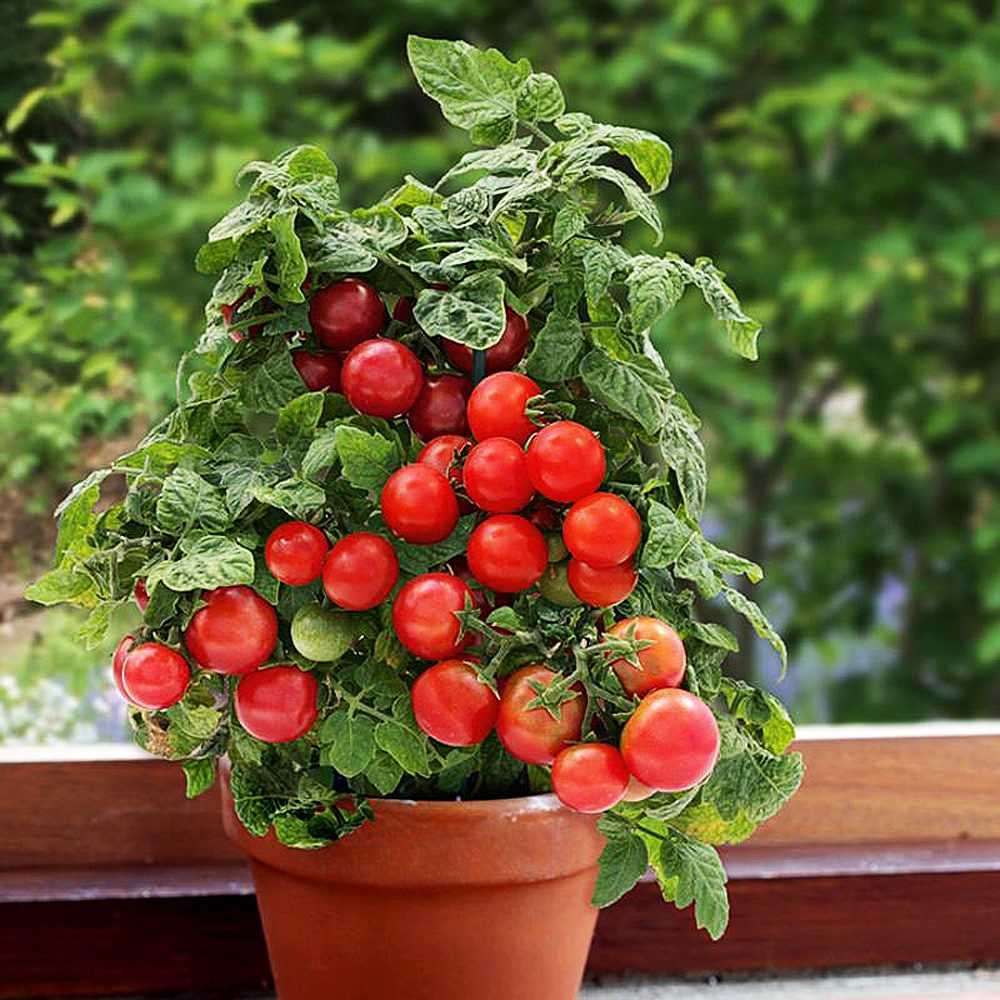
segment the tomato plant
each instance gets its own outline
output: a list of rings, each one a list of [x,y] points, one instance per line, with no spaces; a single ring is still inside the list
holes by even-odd
[[[440,662],[422,672],[412,686],[411,695],[414,717],[421,730],[437,741],[449,746],[472,746],[485,740],[495,726],[499,709],[499,700],[496,694],[480,680],[474,668],[462,660],[452,659]]]
[[[236,715],[244,729],[254,737],[267,743],[284,743],[298,739],[310,730],[318,715],[317,705],[318,685],[313,675],[292,665],[279,665],[263,670],[259,670],[241,678],[236,687],[234,702]]]
[[[303,521],[289,521],[275,528],[268,537],[265,546],[265,560],[268,568],[274,577],[283,583],[294,586],[310,584],[320,576],[329,547],[329,542],[321,530],[315,526]]]
[[[489,374],[512,369],[522,360],[528,347],[530,332],[526,319],[506,306],[505,311],[505,325],[499,341],[485,351],[485,373]],[[444,344],[445,353],[450,363],[456,368],[468,375],[473,374],[473,352],[467,345],[451,340],[445,339]]]
[[[471,383],[464,377],[446,374],[427,378],[416,400],[408,410],[407,416],[410,427],[424,442],[445,435],[464,435],[468,429],[466,414],[467,400],[471,391]]]

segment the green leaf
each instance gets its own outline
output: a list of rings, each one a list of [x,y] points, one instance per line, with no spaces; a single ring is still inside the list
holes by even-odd
[[[405,725],[399,721],[384,721],[379,723],[375,730],[375,743],[394,759],[406,773],[425,775],[430,775],[426,738],[418,731]]]
[[[105,639],[110,623],[111,615],[122,602],[106,602],[99,605],[92,610],[83,624],[77,631],[77,639],[83,643],[85,649],[90,650],[96,649]]]
[[[309,520],[322,511],[326,504],[326,495],[323,489],[314,483],[292,478],[273,485],[259,482],[254,484],[250,490],[252,498],[267,505],[284,511],[294,518]]]
[[[774,816],[799,787],[804,773],[804,765],[801,754],[795,753],[774,757],[760,756],[747,752],[720,760],[702,790],[703,800],[713,804],[722,818],[729,821],[742,814],[751,822],[758,824]]]
[[[556,247],[562,247],[573,237],[582,232],[587,226],[589,222],[589,216],[587,210],[578,202],[569,199],[557,212],[553,222],[552,238]]]
[[[667,401],[673,393],[673,387],[664,372],[650,359],[636,353],[625,359],[613,357],[602,349],[593,349],[585,356],[580,366],[581,375],[587,387],[599,402],[639,424],[648,435],[655,435],[660,431],[665,421]]]
[[[470,276],[448,290],[424,289],[418,297],[414,309],[415,320],[426,333],[461,343],[475,349],[485,349],[497,344],[507,324],[504,306],[504,283],[496,273],[484,272]]]
[[[147,586],[151,588],[161,582],[172,590],[182,592],[201,589],[213,589],[224,586],[249,585],[253,583],[255,572],[253,553],[229,538],[209,535],[199,538],[189,551],[178,560],[158,564],[147,577]]]
[[[759,565],[736,554],[720,548],[702,538],[702,547],[709,561],[715,570],[721,573],[739,574],[744,575],[753,583],[759,583],[763,578],[763,570]]]
[[[404,773],[403,769],[393,756],[383,750],[378,749],[363,775],[368,779],[381,795],[388,796],[396,789]]]
[[[5,129],[8,134],[12,134],[17,131],[30,115],[32,111],[39,103],[50,95],[52,89],[48,86],[38,86],[26,92],[7,114],[5,121]]]
[[[660,437],[660,447],[664,460],[674,470],[685,506],[693,517],[699,518],[703,511],[707,487],[707,470],[703,445],[689,414],[683,407],[667,402],[664,412],[664,422]]]
[[[676,831],[669,831],[667,839],[663,841],[659,852],[650,857],[665,899],[673,902],[681,910],[694,903],[696,924],[707,931],[713,940],[719,939],[725,931],[729,915],[729,906],[726,891],[726,874],[714,847],[699,843]]]
[[[196,526],[215,533],[220,532],[230,525],[231,519],[221,492],[198,474],[187,468],[178,467],[171,472],[165,481],[156,504],[156,515],[159,527],[168,534],[181,535]]]
[[[716,318],[723,323],[733,349],[744,358],[755,361],[758,357],[757,341],[762,325],[745,314],[735,294],[724,281],[724,274],[707,258],[698,258],[692,271],[692,281],[699,289]]]
[[[526,360],[526,370],[531,377],[543,382],[557,382],[566,381],[576,377],[579,371],[579,359],[584,346],[584,337],[579,319],[574,316],[567,316],[554,311],[549,314],[544,327],[535,335],[533,347]]]
[[[321,762],[334,768],[347,778],[352,778],[363,772],[372,761],[375,751],[375,726],[370,718],[362,714],[352,715],[345,709],[338,709],[328,716],[321,730],[320,739],[323,746]]]
[[[87,539],[97,522],[93,509],[100,496],[100,483],[96,483],[73,495],[62,505],[54,560],[58,566],[68,552],[80,551],[88,548]]]
[[[352,485],[365,490],[380,491],[388,477],[401,466],[404,459],[398,444],[378,434],[369,432],[353,425],[339,425],[334,432],[334,444],[342,466],[344,476]]]
[[[336,442],[336,428],[323,428],[312,440],[301,463],[301,471],[304,478],[315,479],[325,472],[337,462],[339,458]]]
[[[527,271],[527,263],[523,258],[515,256],[510,250],[493,240],[473,236],[463,245],[444,256],[440,263],[442,267],[459,267],[472,263],[491,263],[505,267],[524,275]]]
[[[476,525],[476,516],[471,514],[461,517],[455,528],[449,536],[441,542],[432,544],[409,544],[394,539],[394,545],[401,569],[405,573],[415,575],[428,572],[448,561],[465,552],[469,538]]]
[[[674,261],[668,258],[659,258],[646,255],[638,255],[632,259],[626,282],[628,289],[631,324],[634,330],[646,330],[653,326],[658,319],[678,302],[684,292],[685,282]]]
[[[577,179],[595,179],[615,185],[621,192],[629,209],[652,229],[655,234],[657,242],[662,238],[662,226],[658,210],[652,201],[630,176],[612,167],[596,164],[587,167],[579,172]]]
[[[642,839],[635,835],[629,835],[610,837],[599,859],[599,871],[591,903],[598,907],[605,907],[615,902],[632,889],[649,867],[647,848]]]
[[[765,616],[758,605],[735,589],[723,584],[721,591],[726,600],[735,611],[745,617],[753,627],[757,635],[768,642],[779,656],[781,664],[781,677],[783,677],[787,667],[787,650],[783,640]]]
[[[647,515],[648,533],[646,542],[643,548],[640,560],[642,566],[654,569],[665,569],[674,564],[687,547],[698,540],[699,534],[696,530],[681,520],[669,507],[655,500],[650,500]]]
[[[565,112],[565,100],[561,89],[555,78],[546,73],[531,73],[521,86],[517,94],[516,103],[516,115],[522,121],[534,123],[555,120]]]
[[[300,302],[305,299],[300,287],[307,276],[308,268],[301,244],[295,229],[296,218],[298,213],[296,208],[283,209],[269,220],[269,229],[274,239],[274,257],[276,262],[278,283],[277,298],[285,302]]]
[[[264,413],[278,410],[301,394],[303,387],[302,379],[292,361],[290,352],[282,345],[280,349],[251,369],[239,388],[239,399],[248,410]]]
[[[207,757],[183,762],[182,766],[186,781],[186,798],[196,798],[214,785],[216,776],[216,757]]]
[[[26,599],[48,606],[65,602],[76,602],[92,591],[93,585],[89,577],[77,568],[70,566],[59,566],[47,572],[24,591]]]
[[[608,293],[615,274],[628,264],[628,256],[618,247],[604,242],[592,242],[583,255],[584,275],[584,291],[592,318],[600,303]]]
[[[286,444],[305,438],[312,438],[323,414],[325,392],[310,392],[299,396],[283,406],[278,413],[276,432],[279,441]]]

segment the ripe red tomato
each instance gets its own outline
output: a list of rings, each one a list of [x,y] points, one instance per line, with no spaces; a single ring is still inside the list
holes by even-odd
[[[339,354],[329,351],[313,351],[306,348],[298,348],[291,352],[292,360],[305,386],[311,391],[329,391],[337,393],[341,392],[341,362]]]
[[[641,539],[642,523],[637,511],[629,502],[611,493],[597,492],[576,501],[567,513],[563,526],[563,540],[573,556],[597,568],[605,568],[617,565],[628,559],[635,553]]]
[[[317,579],[322,571],[329,547],[329,543],[324,533],[317,527],[300,520],[285,522],[272,531],[265,544],[265,562],[272,575],[283,583],[293,586],[307,585]]]
[[[424,659],[441,660],[457,657],[469,642],[471,637],[461,634],[461,623],[454,613],[472,605],[472,596],[466,584],[456,577],[446,573],[430,573],[416,576],[401,587],[393,603],[393,625],[400,642],[413,654]]]
[[[572,557],[568,565],[568,580],[571,588],[578,598],[585,603],[597,607],[609,607],[620,602],[630,595],[635,587],[638,577],[631,560],[615,566],[606,568],[596,568]]]
[[[642,696],[655,689],[678,687],[683,679],[686,663],[685,648],[677,632],[668,624],[656,618],[645,616],[637,616],[619,621],[608,630],[608,634],[617,638],[629,638],[640,641],[649,641],[654,644],[639,651],[637,657],[642,669],[638,669],[625,658],[616,659],[612,666],[623,687],[629,694]]]
[[[281,743],[293,741],[304,735],[316,721],[318,685],[313,675],[293,665],[280,665],[252,673],[241,678],[237,686],[234,700],[237,717],[245,730],[257,739],[270,743]]]
[[[125,657],[122,669],[121,685],[131,703],[148,710],[159,710],[167,708],[181,700],[190,682],[190,669],[187,662],[181,654],[167,646],[157,642],[149,642],[133,648]]]
[[[529,399],[540,394],[541,390],[535,382],[526,376],[516,372],[502,371],[484,378],[474,389],[469,399],[467,413],[469,425],[475,438],[480,442],[493,437],[506,437],[521,445],[537,430],[536,426],[525,414],[525,407]]]
[[[412,705],[417,724],[428,736],[448,746],[471,746],[482,742],[494,728],[499,710],[499,699],[490,687],[480,681],[474,667],[458,659],[451,659],[438,663],[422,672],[413,685],[411,691]]]
[[[405,541],[418,544],[432,544],[443,540],[454,530],[459,515],[458,502],[451,484],[444,475],[427,464],[415,463],[404,466],[393,473],[386,482],[381,493],[382,515],[390,530]]]
[[[413,321],[413,303],[411,299],[405,296],[400,296],[393,307],[392,318],[397,321],[406,324],[411,324]]]
[[[476,579],[485,586],[501,593],[516,593],[527,589],[537,583],[548,565],[548,551],[544,536],[525,518],[509,514],[490,516],[474,530],[468,542],[466,555],[469,567]]]
[[[317,292],[310,302],[309,317],[312,330],[322,345],[332,350],[347,350],[364,341],[378,336],[385,328],[388,318],[385,307],[375,288],[366,282],[355,278],[346,278]]]
[[[486,350],[485,365],[486,374],[509,370],[515,367],[525,355],[530,333],[526,318],[505,306],[506,320],[505,327],[500,339],[496,344]],[[443,344],[446,356],[453,366],[469,375],[473,373],[473,351],[466,345],[444,339]]]
[[[573,421],[563,420],[546,426],[534,436],[527,449],[528,472],[535,489],[544,496],[561,504],[576,501],[595,491],[603,480],[606,469],[604,449],[597,437],[587,428]]]
[[[708,705],[690,692],[679,688],[663,688],[647,694],[624,726],[620,743],[623,756],[630,772],[645,785],[657,791],[682,791],[697,785],[712,771],[719,752],[720,736],[717,723]]]
[[[568,747],[559,753],[552,767],[552,783],[554,792],[563,804],[578,812],[591,814],[604,812],[620,802],[624,796],[629,784],[630,774],[618,749],[603,743],[583,743]]]
[[[116,646],[113,656],[112,667],[112,673],[114,681],[119,691],[124,699],[128,700],[129,696],[124,687],[122,677],[124,663],[134,643],[134,635],[128,634],[123,637]]]
[[[526,708],[538,695],[536,688],[546,689],[558,675],[541,665],[524,666],[508,677],[502,689],[499,713],[496,726],[497,735],[505,748],[515,758],[530,764],[549,765],[567,744],[579,739],[585,707],[582,692],[559,706],[559,719],[553,717],[546,707]]]
[[[524,449],[507,438],[490,438],[473,447],[465,460],[463,471],[463,481],[467,495],[480,509],[493,513],[511,513],[523,509],[534,496],[534,490],[528,477]]]
[[[461,483],[461,475],[455,464],[455,454],[471,443],[469,438],[461,435],[449,434],[434,438],[425,445],[418,455],[418,462],[430,466],[443,474],[448,476],[457,483]]]
[[[463,435],[467,433],[466,405],[472,387],[470,382],[462,376],[446,374],[426,379],[419,395],[407,414],[407,419],[413,431],[424,441],[443,435]]]
[[[144,613],[149,603],[149,595],[146,584],[145,579],[136,579],[133,589],[133,598],[140,612]]]
[[[203,668],[226,674],[243,674],[259,668],[271,655],[277,642],[277,617],[273,607],[248,586],[233,586],[220,588],[201,594],[206,604],[195,613],[184,635],[185,644],[194,658]]]
[[[336,543],[327,556],[322,572],[324,589],[332,602],[347,610],[360,611],[375,607],[386,599],[396,583],[399,573],[398,559],[391,543],[383,537],[367,532],[357,532],[348,535]]]
[[[353,348],[344,360],[341,371],[341,382],[343,391],[351,405],[361,413],[388,419],[400,416],[412,407],[420,394],[424,381],[422,368],[415,354],[404,345],[396,341],[384,339],[371,339]]]

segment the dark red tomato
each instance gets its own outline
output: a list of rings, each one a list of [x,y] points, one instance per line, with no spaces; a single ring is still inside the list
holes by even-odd
[[[270,743],[281,743],[293,741],[304,735],[316,721],[318,685],[313,675],[293,665],[281,665],[260,670],[241,678],[235,692],[235,706],[237,717],[245,730],[257,739]]]
[[[383,602],[396,584],[399,573],[398,559],[391,543],[383,537],[367,532],[357,532],[348,535],[336,543],[327,557],[323,570],[323,585],[329,599],[340,607],[352,611],[368,610]]]
[[[544,690],[559,676],[542,665],[530,665],[521,668],[508,677],[502,689],[500,708],[496,726],[497,735],[505,748],[515,758],[530,764],[550,765],[565,746],[579,739],[585,707],[582,692],[561,704],[555,719],[546,707],[526,708],[538,695],[536,688]]]
[[[538,427],[525,415],[525,407],[529,399],[540,394],[541,390],[533,380],[519,373],[504,371],[486,377],[474,389],[469,399],[467,411],[469,425],[475,438],[480,442],[493,437],[506,437],[522,445]]]
[[[242,674],[257,669],[271,656],[277,641],[277,617],[273,607],[248,586],[230,586],[202,593],[205,605],[195,613],[185,633],[185,645],[201,667],[225,674]]]
[[[475,505],[481,509],[493,513],[511,513],[523,509],[531,500],[534,495],[534,490],[528,477],[524,449],[507,438],[492,438],[481,442],[471,449],[465,461],[463,471],[463,481],[466,492]]]
[[[416,576],[401,587],[393,603],[393,625],[400,642],[413,654],[424,659],[441,660],[457,657],[468,644],[470,637],[461,634],[461,624],[455,613],[472,605],[472,597],[468,587],[458,578],[446,573],[431,573]]]
[[[622,754],[630,772],[641,782],[653,790],[674,792],[689,789],[704,780],[713,769],[720,748],[720,736],[717,723],[707,704],[688,691],[677,688],[667,688],[654,691],[646,695],[624,726],[620,742]]]
[[[554,792],[563,804],[578,812],[591,814],[604,812],[620,802],[624,796],[629,785],[630,775],[621,754],[617,748],[601,743],[586,743],[568,747],[560,752],[552,767],[552,784]]]
[[[527,519],[514,515],[502,514],[489,517],[474,530],[468,542],[466,555],[469,567],[475,577],[482,585],[501,593],[516,593],[527,589],[537,583],[548,565],[548,549],[543,535]]]
[[[474,667],[458,659],[450,659],[438,663],[424,671],[416,680],[411,689],[412,706],[417,724],[428,736],[448,746],[471,746],[482,742],[494,728],[499,710],[499,700],[490,687],[480,681]]]
[[[405,466],[393,473],[386,482],[381,494],[382,517],[392,532],[407,542],[418,544],[432,544],[443,540],[454,530],[459,514],[458,503],[453,489],[447,478],[428,464],[414,463]]]
[[[341,371],[341,382],[344,394],[355,409],[362,413],[388,419],[398,417],[410,409],[419,396],[424,382],[422,367],[415,354],[400,342],[384,339],[373,339],[358,345],[345,358]]]
[[[637,582],[637,574],[631,560],[616,566],[605,568],[596,568],[576,559],[570,559],[568,566],[568,581],[572,590],[581,601],[596,607],[609,607],[622,601],[632,593]]]
[[[513,369],[524,357],[530,334],[528,324],[525,318],[506,306],[506,325],[499,341],[493,346],[486,350],[485,365],[486,375]],[[466,345],[444,339],[443,344],[446,355],[453,366],[469,375],[473,373],[473,351]]]
[[[557,530],[560,525],[559,516],[556,510],[544,501],[537,501],[525,515],[534,525],[544,532],[551,532]]]
[[[113,654],[112,671],[114,681],[121,695],[127,700],[129,696],[123,685],[122,676],[124,663],[134,643],[134,636],[130,634],[124,636],[119,642]]]
[[[419,395],[406,414],[411,428],[422,440],[427,441],[443,435],[465,435],[468,430],[466,411],[467,401],[472,388],[470,382],[462,376],[446,374],[427,378]]]
[[[471,444],[470,438],[459,435],[443,435],[428,442],[418,455],[418,462],[429,465],[448,477],[454,489],[462,488],[462,475],[461,466],[456,457],[459,452]],[[459,513],[469,513],[474,509],[472,504],[463,497],[459,497]]]
[[[307,585],[317,579],[322,572],[329,547],[329,543],[325,535],[319,528],[300,520],[287,522],[274,529],[268,537],[265,547],[265,562],[272,575],[283,583],[293,586]]]
[[[293,362],[305,386],[312,391],[329,391],[337,393],[341,392],[341,359],[336,353],[329,351],[314,351],[304,348],[298,348],[291,352]]]
[[[670,625],[657,618],[645,616],[637,616],[619,621],[608,630],[608,634],[616,638],[653,643],[637,653],[640,670],[624,658],[616,659],[611,665],[628,694],[642,696],[655,689],[679,687],[684,675],[686,664],[686,652],[680,636]]]
[[[562,531],[563,539],[570,554],[596,568],[606,568],[622,563],[634,554],[641,540],[642,524],[638,513],[629,502],[611,493],[597,492],[575,502],[566,516]]]
[[[414,315],[412,299],[402,295],[396,302],[393,308],[392,318],[397,321],[406,324],[412,324]]]
[[[309,317],[312,330],[321,344],[332,350],[347,350],[364,341],[379,336],[386,326],[388,319],[386,309],[375,288],[366,282],[355,278],[346,278],[317,292],[310,302]]]
[[[597,437],[587,427],[572,421],[564,420],[548,425],[535,435],[527,449],[528,473],[536,490],[549,499],[561,503],[576,501],[595,491],[603,480],[606,469],[604,449]]]
[[[136,579],[133,589],[133,598],[141,613],[144,613],[149,603],[149,595],[146,584],[145,579]]]
[[[157,642],[149,642],[133,648],[125,657],[122,669],[121,685],[129,702],[148,710],[159,710],[167,708],[181,700],[190,682],[190,669],[184,657],[174,649]]]

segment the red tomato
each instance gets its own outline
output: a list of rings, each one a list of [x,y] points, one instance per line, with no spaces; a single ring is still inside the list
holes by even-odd
[[[597,568],[607,568],[624,562],[634,554],[641,540],[642,524],[638,513],[629,502],[611,493],[597,492],[576,501],[567,513],[563,526],[563,539],[571,555]]]
[[[629,694],[642,696],[655,689],[678,687],[683,679],[686,663],[685,648],[677,632],[668,624],[656,618],[645,616],[638,616],[621,620],[608,630],[609,635],[622,639],[628,638],[640,641],[649,641],[654,644],[639,651],[637,657],[642,669],[638,669],[625,658],[616,659],[612,666],[623,687]]]
[[[241,678],[237,686],[234,700],[237,717],[245,730],[257,739],[270,743],[281,743],[293,741],[304,735],[316,721],[318,685],[313,675],[293,665],[281,665],[257,671]]]
[[[490,687],[480,681],[474,668],[467,663],[457,659],[450,659],[436,664],[421,673],[410,690],[416,723],[428,736],[448,746],[471,746],[482,742],[494,728],[499,710],[499,700]]]
[[[159,710],[167,708],[181,700],[190,682],[190,669],[184,657],[174,649],[157,642],[149,642],[133,648],[125,657],[122,669],[121,685],[131,703],[148,710]]]
[[[555,509],[543,501],[537,501],[525,515],[534,525],[544,532],[557,530],[560,525],[559,516]]]
[[[304,348],[298,348],[291,352],[292,360],[305,386],[312,391],[329,391],[337,393],[341,392],[341,357],[332,351],[314,351]]]
[[[466,414],[467,400],[471,391],[471,383],[462,376],[446,374],[426,379],[419,395],[406,414],[411,428],[424,441],[443,435],[464,435],[468,429]]]
[[[532,499],[534,491],[528,476],[523,448],[507,438],[490,438],[473,447],[465,460],[463,471],[463,481],[467,495],[480,509],[493,513],[511,513],[523,509]]]
[[[386,309],[375,288],[366,282],[355,278],[346,278],[317,292],[310,301],[309,317],[312,330],[322,345],[332,350],[347,350],[364,341],[378,336],[384,330],[388,319]]]
[[[461,474],[457,471],[455,456],[463,448],[471,444],[470,439],[461,435],[448,434],[440,436],[433,439],[426,444],[418,455],[418,462],[428,465],[457,482],[461,483]]]
[[[388,419],[400,416],[412,407],[419,396],[424,383],[422,367],[415,354],[400,342],[384,339],[372,339],[364,342],[351,350],[342,364],[341,379],[343,391],[351,405],[361,413]]]
[[[459,514],[458,503],[453,488],[445,476],[427,464],[416,463],[405,466],[393,473],[386,482],[381,493],[382,515],[390,530],[405,541],[418,544],[432,544],[443,540],[454,530]]]
[[[559,676],[542,665],[530,665],[521,668],[508,677],[502,688],[500,707],[496,728],[499,739],[507,751],[516,758],[530,764],[549,765],[567,744],[579,739],[585,706],[582,692],[559,706],[559,719],[553,717],[546,707],[526,708],[539,695],[535,687],[546,688]]]
[[[386,599],[396,583],[399,573],[398,559],[391,543],[381,536],[366,532],[357,532],[348,535],[337,542],[327,556],[323,570],[323,584],[327,595],[332,602],[347,610],[360,611],[375,607]]]
[[[447,573],[430,573],[416,576],[401,587],[393,603],[393,625],[400,642],[413,654],[422,658],[436,660],[449,659],[458,656],[468,643],[470,637],[461,635],[461,623],[454,613],[472,605],[472,597],[468,587],[459,579]]]
[[[149,603],[149,594],[144,579],[136,579],[133,589],[133,598],[140,612],[144,613]]]
[[[265,562],[272,575],[283,583],[293,586],[307,585],[317,579],[322,572],[329,546],[326,536],[319,528],[300,520],[287,522],[274,529],[269,536],[265,545]]]
[[[485,365],[486,374],[509,370],[515,367],[524,356],[530,335],[528,324],[525,318],[508,307],[505,307],[506,319],[505,327],[500,339],[496,344],[486,350]],[[466,345],[444,339],[443,344],[446,355],[453,366],[469,375],[473,373],[473,351]]]
[[[548,565],[548,549],[543,535],[527,519],[514,515],[502,514],[489,517],[474,530],[468,542],[466,555],[469,567],[476,579],[490,589],[503,593],[516,593],[527,589],[537,583]]]
[[[522,374],[508,371],[502,371],[484,378],[474,389],[469,399],[467,411],[469,425],[475,438],[480,442],[493,437],[506,437],[522,445],[538,428],[525,414],[525,407],[529,399],[540,394],[541,390],[533,380]]]
[[[578,812],[591,814],[604,812],[620,802],[624,796],[629,785],[630,775],[621,754],[617,748],[601,743],[584,743],[568,747],[560,752],[552,766],[552,783],[554,792],[563,804]]]
[[[406,324],[411,324],[413,321],[413,303],[411,299],[405,296],[401,296],[396,302],[393,308],[392,314],[392,318],[397,321]]]
[[[546,426],[534,436],[527,449],[528,473],[536,490],[544,496],[561,504],[576,501],[595,491],[603,480],[606,469],[604,448],[591,430],[573,421],[563,420]]]
[[[128,700],[129,696],[124,687],[122,677],[124,663],[134,643],[134,636],[130,634],[124,636],[119,642],[113,654],[112,671],[114,681],[119,691],[124,698]]]
[[[572,590],[581,601],[596,607],[609,607],[620,602],[630,595],[634,589],[638,578],[631,560],[616,566],[605,568],[596,568],[572,557],[568,565],[568,581]]]
[[[220,588],[201,594],[206,604],[195,613],[184,635],[185,644],[196,661],[204,668],[226,674],[242,674],[257,669],[271,656],[277,641],[277,618],[274,608],[248,586],[233,586]]]
[[[708,705],[690,692],[677,688],[664,688],[647,694],[626,723],[621,735],[621,751],[630,772],[641,782],[653,790],[674,792],[689,789],[704,780],[713,768],[719,752],[720,740],[718,725]]]

